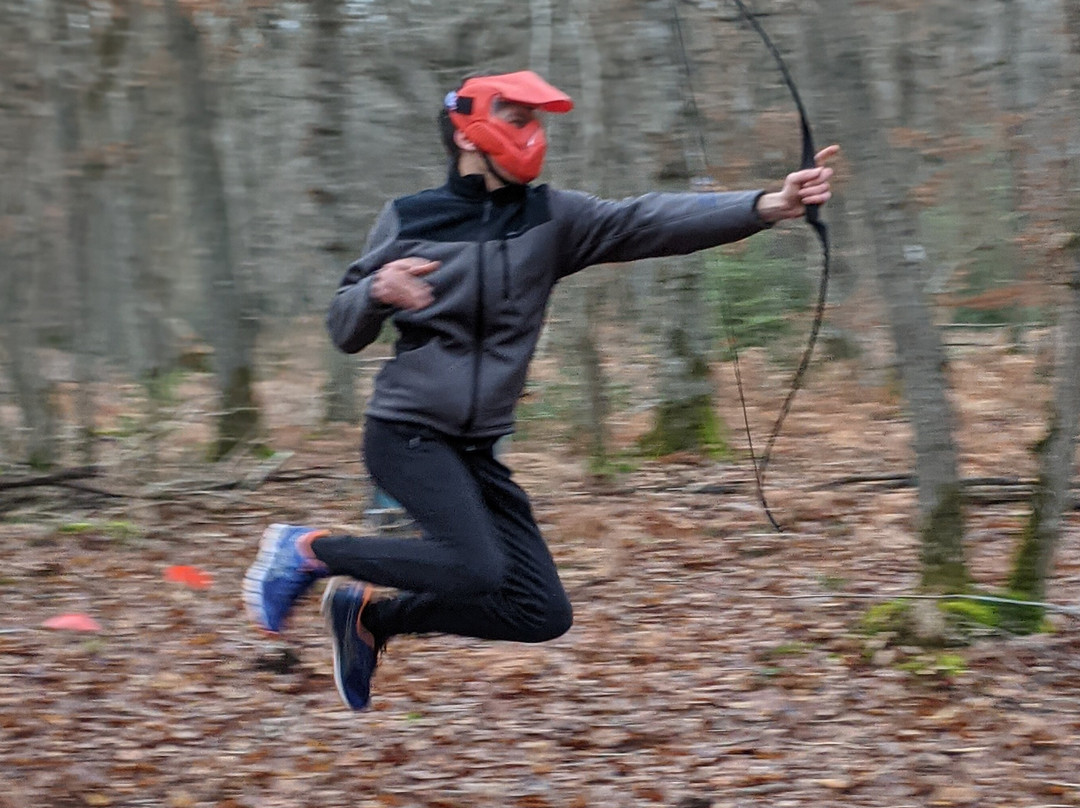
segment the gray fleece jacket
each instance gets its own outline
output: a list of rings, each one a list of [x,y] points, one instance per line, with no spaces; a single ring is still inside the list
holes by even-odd
[[[344,352],[355,353],[374,341],[388,318],[399,330],[394,355],[378,373],[366,415],[385,420],[422,424],[454,437],[481,438],[512,433],[515,405],[521,393],[553,287],[562,278],[591,265],[689,253],[750,236],[766,227],[754,210],[761,191],[718,193],[652,193],[618,202],[581,193],[540,186],[512,186],[488,193],[479,175],[463,177],[452,171],[447,185],[392,201],[384,208],[373,227],[361,257],[349,267],[330,307],[327,323],[333,342]],[[442,262],[440,268],[423,278],[433,286],[434,303],[419,311],[396,310],[371,299],[370,288],[374,273],[388,261],[411,256]]]

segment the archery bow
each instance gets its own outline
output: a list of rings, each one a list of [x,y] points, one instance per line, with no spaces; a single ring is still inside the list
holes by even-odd
[[[758,498],[770,523],[779,533],[783,530],[772,514],[764,490],[765,475],[774,445],[808,368],[823,320],[828,288],[830,261],[830,245],[827,226],[820,216],[819,204],[805,206],[805,219],[815,232],[821,245],[823,262],[813,320],[807,343],[791,381],[789,390],[767,439],[764,451],[759,460],[755,455],[742,384],[737,352],[732,343],[733,363]],[[782,55],[764,28],[741,0],[732,0],[741,15],[755,31],[771,54],[794,101],[799,115],[801,134],[801,169],[814,168],[816,151],[808,117],[798,89]],[[685,43],[681,18],[678,11],[678,0],[672,0],[675,28],[686,77],[687,87],[692,113],[696,122],[702,158],[708,169],[709,165],[703,118],[693,92],[691,65]]]

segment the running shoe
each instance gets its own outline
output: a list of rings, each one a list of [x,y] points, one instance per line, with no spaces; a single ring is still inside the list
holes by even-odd
[[[360,621],[360,616],[371,597],[371,587],[359,583],[333,579],[327,586],[322,601],[322,608],[333,642],[333,657],[335,684],[344,703],[353,710],[364,710],[369,706],[371,682],[382,646]]]
[[[294,603],[319,579],[329,574],[329,569],[301,547],[317,536],[326,535],[326,531],[317,531],[310,527],[280,524],[273,524],[264,532],[256,558],[244,576],[243,595],[246,608],[252,621],[268,632],[279,633]]]

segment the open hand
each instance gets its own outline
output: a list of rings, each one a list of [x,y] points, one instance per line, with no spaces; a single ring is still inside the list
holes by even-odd
[[[370,290],[371,297],[383,304],[393,306],[400,309],[413,311],[425,308],[433,302],[434,296],[431,285],[420,278],[440,268],[441,262],[415,257],[406,257],[389,262],[378,269],[374,276]]]

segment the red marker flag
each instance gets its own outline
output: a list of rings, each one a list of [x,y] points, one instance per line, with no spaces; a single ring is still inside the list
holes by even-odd
[[[96,620],[83,613],[66,613],[49,618],[42,623],[43,627],[48,629],[90,632],[96,632],[101,631],[102,627]]]
[[[193,589],[208,589],[213,581],[210,573],[196,567],[187,565],[175,565],[167,568],[164,572],[165,580],[181,584]]]

